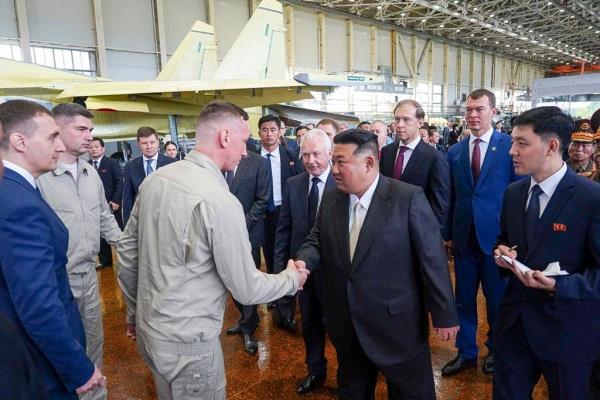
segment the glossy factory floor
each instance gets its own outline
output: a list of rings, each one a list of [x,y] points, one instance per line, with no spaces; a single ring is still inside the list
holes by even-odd
[[[335,391],[336,383],[335,374],[336,368],[335,351],[329,343],[326,354],[329,361],[327,381],[325,387],[301,397],[295,393],[296,384],[306,373],[304,362],[304,348],[301,333],[291,334],[274,327],[270,312],[261,304],[259,311],[261,321],[255,336],[260,340],[258,354],[252,357],[244,352],[240,338],[222,335],[221,340],[224,353],[227,382],[227,398],[245,400],[296,399],[336,399]],[[104,321],[105,340],[103,373],[108,377],[109,400],[148,400],[156,398],[151,374],[136,351],[135,343],[126,338],[125,329],[124,303],[112,268],[103,268],[99,273]],[[484,375],[480,369],[466,371],[454,377],[441,378],[440,368],[456,354],[452,343],[441,342],[432,335],[430,340],[437,398],[443,400],[468,400],[491,399],[491,377]],[[225,316],[223,332],[238,319],[238,313],[230,299]],[[533,399],[538,400],[548,398],[545,384],[539,383]],[[384,381],[380,379],[377,388],[376,399],[387,399]],[[479,297],[480,323],[485,325],[483,297]],[[479,329],[478,342],[483,347],[485,330]],[[486,350],[480,356],[480,367]]]

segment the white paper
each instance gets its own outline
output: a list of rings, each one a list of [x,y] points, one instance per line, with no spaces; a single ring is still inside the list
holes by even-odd
[[[560,263],[558,262],[553,262],[548,265],[545,270],[541,271],[544,276],[562,276],[570,274],[566,271],[561,269]],[[521,271],[524,275],[528,271],[532,271],[532,269],[515,259],[515,265],[519,271]],[[500,256],[511,265],[512,263],[512,259],[505,255]]]

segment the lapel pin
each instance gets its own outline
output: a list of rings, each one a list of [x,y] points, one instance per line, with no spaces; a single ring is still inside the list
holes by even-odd
[[[496,151],[496,147],[492,147],[491,151],[492,149],[492,151]]]

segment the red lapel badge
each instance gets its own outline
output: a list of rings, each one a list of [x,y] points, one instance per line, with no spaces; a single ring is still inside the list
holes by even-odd
[[[553,223],[553,231],[556,232],[567,232],[567,227],[565,224],[557,223]]]

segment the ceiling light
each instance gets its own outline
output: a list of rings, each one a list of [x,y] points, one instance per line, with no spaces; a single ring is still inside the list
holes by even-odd
[[[498,40],[497,42],[496,40],[495,44],[499,44]]]
[[[600,30],[596,30],[595,32],[596,34],[600,33]]]
[[[454,4],[458,4],[459,2],[460,1],[456,0],[454,2]]]
[[[521,25],[517,25],[517,28],[521,28],[522,26]]]
[[[490,14],[489,17],[492,18],[494,17],[494,14]]]
[[[539,37],[543,37],[544,35],[543,34],[539,34]]]
[[[527,32],[532,33],[533,33],[533,30],[530,30]]]
[[[508,44],[507,44],[504,46],[508,48],[511,46]]]
[[[487,38],[483,38],[484,42],[485,41],[489,40]]]
[[[572,19],[576,16],[572,15],[571,14],[570,19]]]
[[[378,5],[377,8],[379,10],[383,9],[382,8],[382,5]]]
[[[528,50],[524,50],[524,53],[528,53]]]
[[[508,20],[504,20],[504,23],[508,23],[509,21]]]
[[[472,9],[475,11],[476,11],[479,9],[476,7]]]
[[[518,48],[517,46],[515,50],[519,50],[519,46]]]
[[[474,36],[473,32],[472,34],[470,34],[471,37],[475,37]],[[484,40],[485,40],[485,39],[484,38]]]
[[[561,13],[565,11],[564,9],[560,9],[559,12],[561,12]]]
[[[444,24],[442,24],[438,27],[443,28],[444,28]]]
[[[441,7],[438,5],[434,5],[433,8],[437,10],[438,9]]]
[[[401,13],[401,15],[403,18],[406,14],[405,13]]]
[[[457,29],[456,31],[457,33],[460,32],[460,29]]]

